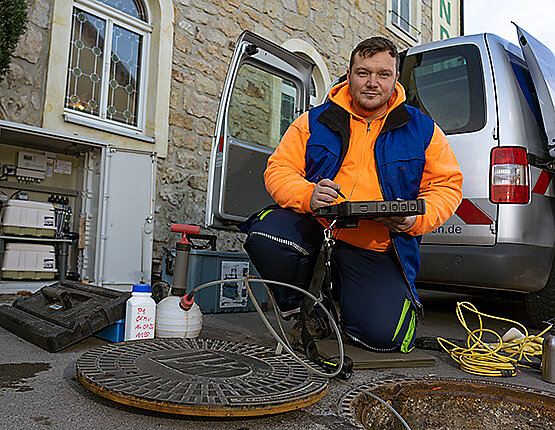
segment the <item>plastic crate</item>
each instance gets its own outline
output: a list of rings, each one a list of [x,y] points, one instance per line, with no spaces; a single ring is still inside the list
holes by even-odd
[[[245,284],[239,280],[244,276],[249,275],[259,276],[246,253],[197,250],[190,251],[187,281],[187,291],[191,291],[195,287],[211,281],[228,278],[228,283],[205,288],[195,294],[195,300],[203,313],[214,313],[254,311],[255,307],[250,299]],[[266,309],[268,305],[268,294],[263,285],[257,282],[252,288],[256,299],[262,308]]]
[[[124,341],[125,329],[125,318],[124,318],[117,321],[113,324],[94,334],[94,336],[101,339],[116,343]]]
[[[54,279],[57,273],[55,265],[55,250],[54,246],[50,245],[31,243],[7,243],[5,247],[4,256],[2,262],[2,278],[9,279]]]
[[[56,230],[54,212],[54,206],[50,203],[43,203],[41,202],[10,199],[2,208],[0,212],[0,231],[4,234],[23,235],[42,236],[53,237]]]

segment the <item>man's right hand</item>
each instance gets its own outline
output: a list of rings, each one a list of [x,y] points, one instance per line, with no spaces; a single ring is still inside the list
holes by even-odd
[[[314,212],[319,208],[327,206],[332,203],[339,197],[338,191],[341,189],[340,185],[335,183],[329,179],[322,179],[316,186],[311,197],[310,204],[310,209]]]

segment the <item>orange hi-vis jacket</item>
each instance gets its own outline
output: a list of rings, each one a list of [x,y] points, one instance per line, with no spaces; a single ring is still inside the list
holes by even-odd
[[[388,109],[384,114],[368,123],[366,119],[356,114],[352,107],[352,101],[347,82],[334,86],[330,94],[330,100],[348,112],[350,116],[350,137],[348,150],[337,174],[332,180],[340,186],[347,200],[354,201],[372,200],[377,201],[385,200],[381,191],[375,160],[374,146],[389,113],[405,101],[404,88],[398,83],[388,103]],[[419,198],[426,199],[426,214],[417,216],[416,223],[404,232],[413,236],[419,236],[437,228],[453,215],[461,201],[463,176],[454,154],[444,134],[436,124],[430,142],[425,152],[425,165],[420,184]],[[306,173],[305,158],[308,138],[310,137],[308,112],[305,112],[292,123],[284,135],[278,147],[269,159],[264,177],[267,190],[279,205],[303,213],[311,213],[310,200],[316,184],[305,179]],[[338,239],[358,247],[378,251],[390,250],[392,246],[389,230],[383,223],[370,220],[361,220],[358,228],[341,229],[338,234]],[[340,203],[343,199],[339,197],[336,202]]]

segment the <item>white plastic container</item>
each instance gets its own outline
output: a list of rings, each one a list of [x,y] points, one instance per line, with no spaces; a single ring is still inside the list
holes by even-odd
[[[48,203],[11,199],[3,206],[0,214],[2,231],[6,234],[28,235],[43,236],[54,236],[56,230],[54,214],[54,207],[52,203]]]
[[[196,338],[199,334],[202,328],[203,318],[199,307],[195,302],[189,311],[185,311],[178,306],[182,297],[174,296],[169,296],[158,303],[156,317],[156,338]]]
[[[7,243],[5,246],[5,251],[2,263],[2,278],[17,279],[53,279],[57,272],[55,265],[55,253],[54,246],[50,245],[30,243]]]
[[[126,302],[125,330],[124,341],[130,340],[154,338],[155,331],[156,311],[156,304],[151,295],[151,286],[144,284],[134,284],[132,291],[132,295]]]

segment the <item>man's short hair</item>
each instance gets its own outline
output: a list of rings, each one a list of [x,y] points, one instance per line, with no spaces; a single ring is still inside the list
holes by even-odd
[[[400,57],[396,45],[392,41],[386,38],[378,36],[374,36],[359,43],[354,49],[351,54],[349,68],[349,70],[352,70],[356,53],[364,57],[370,57],[380,52],[387,52],[395,59],[396,71],[397,73],[399,70]]]

